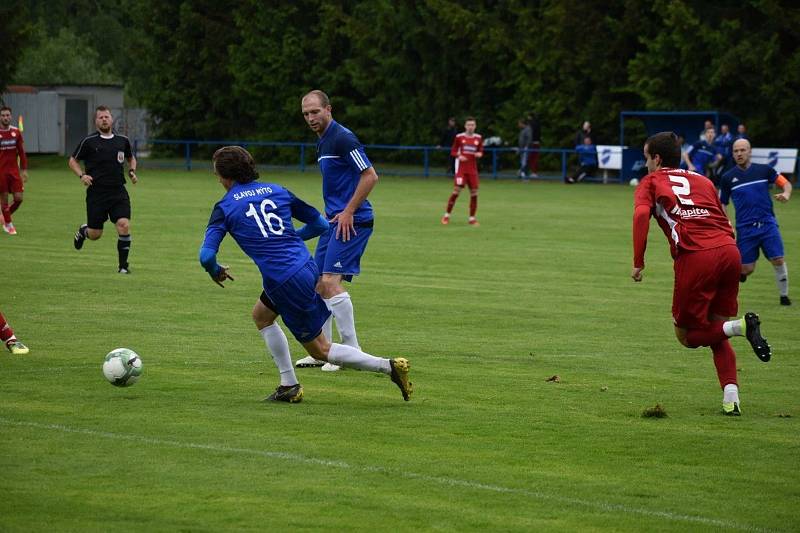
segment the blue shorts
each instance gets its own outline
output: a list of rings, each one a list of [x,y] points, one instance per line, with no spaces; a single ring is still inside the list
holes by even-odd
[[[742,264],[750,264],[755,263],[759,256],[759,249],[763,251],[765,257],[770,260],[775,258],[784,256],[784,248],[778,225],[770,222],[768,223],[757,223],[745,226],[737,226],[737,245],[740,251],[742,258]]]
[[[320,236],[316,249],[314,259],[318,268],[321,273],[342,275],[345,281],[352,281],[352,276],[360,274],[360,260],[365,251],[369,239],[373,231],[372,222],[354,223],[356,234],[347,242],[334,238],[338,224],[331,225],[329,229]]]
[[[294,336],[301,343],[308,342],[316,338],[321,332],[323,325],[331,314],[324,301],[315,291],[319,276],[319,272],[314,262],[310,261],[276,289],[265,290],[261,297],[262,302],[282,317],[284,323]],[[269,299],[269,303],[264,301],[264,295]]]

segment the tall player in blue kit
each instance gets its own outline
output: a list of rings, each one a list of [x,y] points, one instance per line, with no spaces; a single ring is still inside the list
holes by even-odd
[[[372,356],[354,347],[330,342],[322,332],[322,327],[331,314],[325,303],[316,291],[319,271],[303,241],[317,236],[328,230],[329,224],[318,211],[278,184],[259,182],[254,160],[247,150],[237,146],[227,146],[216,151],[212,159],[214,171],[226,193],[213,209],[200,252],[200,262],[215,282],[220,285],[231,277],[228,268],[218,265],[216,255],[225,234],[230,233],[239,246],[255,263],[262,275],[263,290],[252,311],[252,317],[280,373],[280,384],[266,400],[294,403],[301,401],[304,392],[296,377],[292,363],[287,337],[275,321],[280,314],[287,327],[310,355],[316,359],[351,368],[388,374],[407,402],[413,388],[408,380],[409,362],[403,358],[386,359]],[[305,222],[306,226],[295,231],[291,218]]]
[[[333,120],[329,97],[321,90],[312,90],[301,99],[302,113],[309,127],[318,135],[317,158],[321,173],[326,217],[331,223],[330,228],[320,238],[315,251],[315,261],[322,275],[317,289],[332,313],[343,344],[359,348],[355,325],[353,306],[349,294],[343,286],[343,281],[352,281],[353,276],[360,274],[360,261],[373,230],[373,211],[367,197],[378,181],[378,177],[360,142],[353,132]],[[338,370],[337,365],[327,364],[310,357],[297,360],[297,367],[320,366],[326,371]],[[332,338],[332,324],[329,318],[323,330],[327,338]]]
[[[751,162],[751,147],[748,139],[737,139],[733,145],[733,155],[736,165],[723,175],[720,185],[720,200],[726,207],[732,198],[736,212],[736,235],[742,263],[740,279],[743,283],[755,268],[760,249],[773,266],[781,305],[790,305],[787,267],[784,258],[784,249],[782,239],[774,212],[770,189],[773,183],[783,191],[774,195],[774,199],[783,203],[789,201],[792,191],[791,182],[768,165]]]

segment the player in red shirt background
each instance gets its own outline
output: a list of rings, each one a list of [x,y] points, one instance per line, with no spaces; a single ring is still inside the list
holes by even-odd
[[[16,235],[16,230],[12,222],[12,215],[19,207],[23,200],[24,182],[28,180],[27,170],[28,164],[21,131],[15,127],[11,126],[12,109],[4,105],[0,110],[0,206],[4,218],[3,227],[4,231],[11,235]],[[13,194],[13,203],[8,205],[8,193]],[[17,161],[19,157],[19,168]]]
[[[465,131],[456,135],[451,148],[451,156],[456,158],[455,165],[454,190],[448,201],[446,211],[441,220],[441,224],[448,224],[452,210],[461,191],[465,186],[469,186],[470,191],[469,224],[475,226],[479,225],[476,218],[479,179],[477,165],[477,160],[483,156],[483,140],[480,134],[475,133],[476,121],[474,117],[468,117],[465,121]]]
[[[649,174],[642,179],[635,192],[635,207],[633,219],[633,238],[634,256],[631,276],[635,282],[641,282],[650,217],[654,216],[669,242],[674,263],[674,285],[672,309],[676,335],[680,343],[689,348],[710,346],[723,395],[723,414],[740,416],[740,411],[735,353],[728,339],[734,336],[746,336],[758,358],[766,363],[771,358],[771,348],[760,332],[760,320],[756,313],[746,313],[742,319],[727,320],[738,313],[738,291],[741,260],[730,223],[720,203],[713,183],[704,176],[691,171],[679,169],[681,153],[676,134],[664,131],[648,138],[643,148]]]

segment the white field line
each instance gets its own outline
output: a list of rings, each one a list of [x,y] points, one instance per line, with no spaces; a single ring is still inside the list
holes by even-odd
[[[402,470],[395,470],[382,467],[353,465],[349,463],[312,457],[294,453],[231,447],[223,445],[197,443],[168,439],[153,438],[140,435],[115,433],[66,426],[58,424],[47,424],[16,420],[0,417],[0,425],[24,427],[117,440],[187,449],[204,450],[213,452],[238,454],[297,462],[312,465],[342,469],[358,472],[387,474],[391,476],[423,481],[432,484],[503,494],[517,495],[537,500],[549,501],[608,512],[643,516],[678,522],[698,524],[718,528],[760,532],[769,530],[744,524],[700,516],[653,510],[610,503],[562,496],[556,494],[502,486],[446,477],[433,476]]]

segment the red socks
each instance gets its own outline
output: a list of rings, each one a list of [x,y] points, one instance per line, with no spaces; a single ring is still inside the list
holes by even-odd
[[[452,193],[448,201],[446,211],[448,214],[451,213],[458,197],[458,194],[454,193]]]
[[[10,326],[7,322],[4,316],[0,312],[0,340],[4,343],[10,339],[14,337],[14,333]]]
[[[474,217],[477,210],[477,196],[471,196],[470,199],[469,215],[470,217]]]
[[[736,356],[730,342],[726,339],[711,346],[714,362],[717,372],[721,388],[729,384],[733,384],[737,385],[737,379]]]

